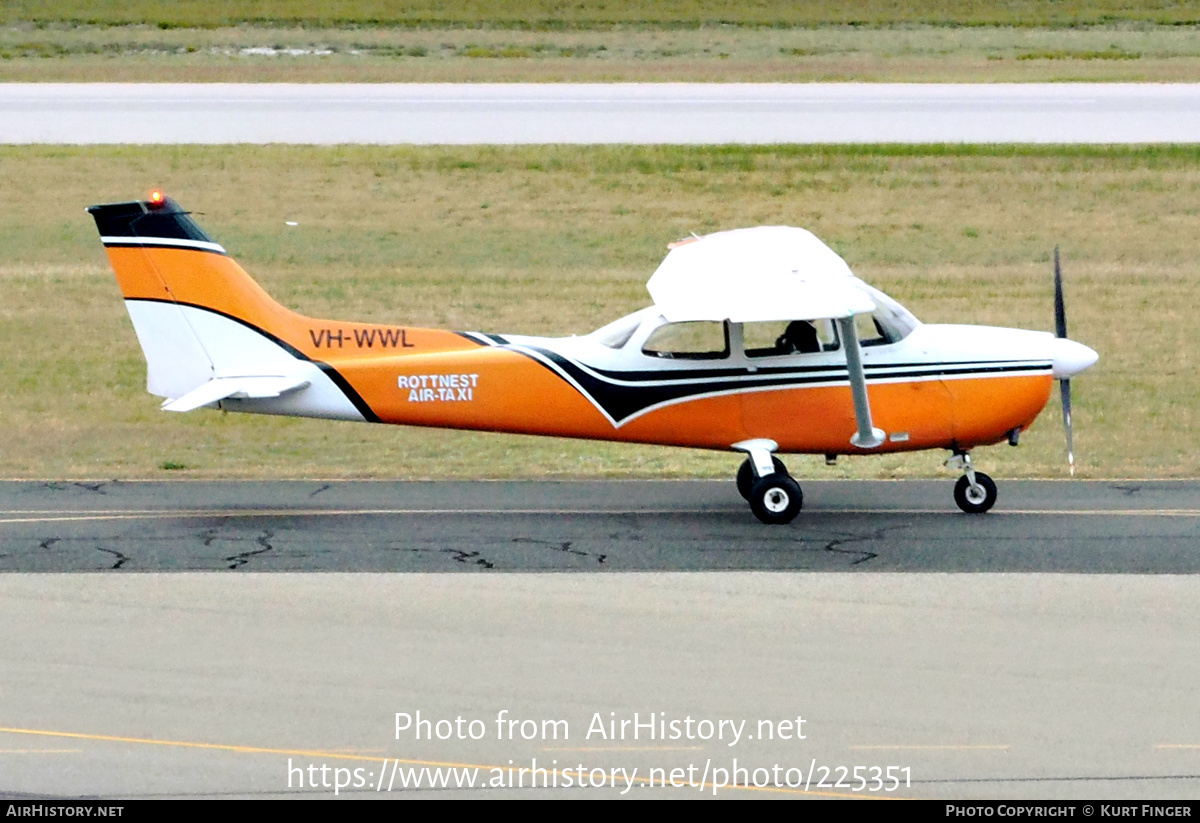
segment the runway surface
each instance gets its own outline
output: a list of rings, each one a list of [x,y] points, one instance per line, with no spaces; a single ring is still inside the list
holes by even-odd
[[[1200,677],[1200,576],[1157,573],[1196,570],[1200,533],[1200,482],[1004,482],[994,512],[974,517],[954,511],[947,482],[805,482],[807,507],[789,527],[766,527],[753,519],[730,482],[0,482],[0,569],[93,574],[0,574],[0,798],[323,797],[338,795],[404,797],[537,796],[1063,798],[1193,798],[1200,790],[1200,715],[1194,711],[1194,685]],[[294,574],[290,570],[438,572],[407,574]],[[1110,574],[997,574],[1048,570]]]
[[[341,144],[744,143],[1100,143],[1195,142],[1200,139],[1200,84],[314,84],[17,84],[0,84],[0,143],[100,144],[251,143]]]
[[[406,482],[0,482],[0,570],[31,572],[94,571],[406,571],[410,572],[768,570],[925,572],[1047,572],[1194,573],[1200,571],[1200,483],[1192,481],[1081,482],[1001,481],[997,508],[983,516],[962,514],[953,504],[950,481],[868,482],[804,481],[805,509],[789,527],[767,527],[755,520],[730,481]]]
[[[350,796],[426,797],[593,796],[673,797],[1194,798],[1200,793],[1200,714],[1194,710],[1200,669],[1200,578],[1179,576],[794,574],[732,572],[721,574],[296,575],[284,574],[1,575],[0,584],[0,797],[333,797],[335,779]],[[515,769],[537,767],[551,787],[532,789]],[[451,785],[433,790],[420,768],[440,768]],[[751,790],[722,788],[739,766]],[[567,774],[583,769],[587,788],[564,788]],[[605,774],[634,768],[612,788]],[[458,786],[475,769],[476,789]],[[677,788],[660,788],[677,768]]]

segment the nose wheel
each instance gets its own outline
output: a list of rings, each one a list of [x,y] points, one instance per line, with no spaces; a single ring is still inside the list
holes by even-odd
[[[997,500],[997,487],[991,477],[984,473],[975,471],[972,466],[969,453],[962,453],[956,455],[947,461],[947,466],[963,470],[964,474],[956,483],[954,490],[954,500],[961,510],[970,514],[982,514],[991,509]]]
[[[979,514],[988,511],[995,504],[997,497],[997,488],[994,482],[987,474],[980,472],[974,472],[975,480],[973,485],[967,476],[960,477],[955,486],[954,497],[956,503],[963,512],[974,514]]]

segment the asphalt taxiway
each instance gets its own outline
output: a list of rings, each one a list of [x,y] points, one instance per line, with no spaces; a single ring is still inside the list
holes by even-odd
[[[711,796],[1007,798],[1190,798],[1200,792],[1200,720],[1193,687],[1200,677],[1200,577],[1194,573],[1200,539],[1200,482],[1003,482],[995,511],[971,517],[952,508],[949,482],[805,482],[807,507],[790,527],[766,527],[753,519],[730,482],[61,482],[0,482],[0,567],[12,572],[96,572],[0,575],[0,798],[303,797],[356,796]],[[432,724],[423,737],[396,728],[396,714],[417,714]],[[651,721],[678,722],[679,736],[649,735]]]
[[[88,571],[583,571],[786,570],[832,571],[1196,573],[1200,569],[1200,483],[1192,481],[1002,481],[998,505],[986,515],[966,515],[954,508],[949,481],[804,482],[805,508],[793,523],[782,528],[760,525],[729,481],[401,482],[305,481],[267,482],[12,482],[0,484],[0,570],[37,572]]]
[[[1200,578],[1171,575],[726,573],[718,574],[134,574],[0,575],[0,797],[334,797],[335,769],[343,769],[341,796],[407,797],[608,796],[652,797],[1195,798],[1200,792],[1200,724],[1195,687],[1200,675]],[[613,769],[637,770],[631,785],[599,785]],[[440,769],[450,785],[431,787],[420,769]],[[580,768],[589,778],[585,789],[563,785]],[[738,766],[749,790],[724,787]],[[535,790],[519,769],[544,768]],[[413,719],[397,732],[397,712]]]

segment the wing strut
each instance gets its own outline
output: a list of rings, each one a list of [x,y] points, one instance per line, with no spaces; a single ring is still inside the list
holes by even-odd
[[[882,430],[874,427],[872,419],[861,355],[861,350],[857,334],[854,315],[837,318],[843,341],[858,430],[850,439],[851,445],[863,449],[875,449],[886,441],[886,433]]]

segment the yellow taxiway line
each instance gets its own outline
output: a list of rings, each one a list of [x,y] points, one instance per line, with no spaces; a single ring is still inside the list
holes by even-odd
[[[409,759],[390,757],[383,757],[323,750],[295,749],[171,740],[8,727],[0,727],[0,733],[69,739],[230,752],[245,754],[264,754],[383,763],[393,762],[413,766],[470,769],[478,769],[488,771],[519,772],[524,767]],[[684,788],[698,790],[733,790],[848,799],[891,799],[877,796],[773,786],[734,785],[717,786],[709,781],[672,788]],[[650,778],[634,778],[631,782],[655,787]],[[574,774],[571,770],[547,769],[548,773],[556,775]]]

